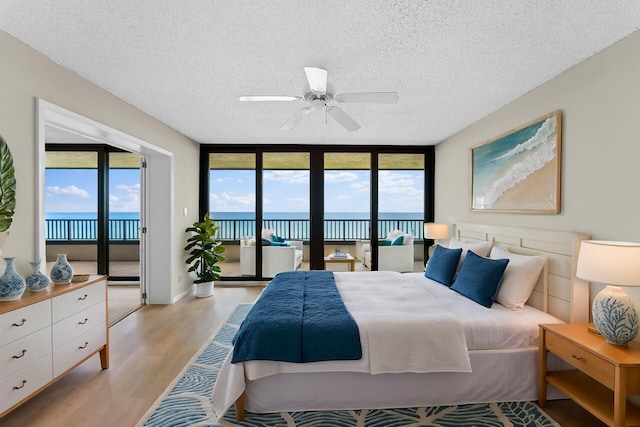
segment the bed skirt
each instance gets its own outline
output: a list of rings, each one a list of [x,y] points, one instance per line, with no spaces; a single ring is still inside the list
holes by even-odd
[[[502,350],[478,350],[469,352],[473,373],[432,373],[414,374],[410,373],[369,375],[364,373],[340,372],[314,373],[291,373],[275,375],[247,382],[245,393],[245,407],[247,411],[260,413],[290,411],[322,410],[372,409],[513,401],[534,401],[538,399],[537,388],[538,347],[533,347],[526,349]],[[566,365],[549,353],[548,370],[565,369]],[[548,399],[565,398],[562,394],[548,385]]]

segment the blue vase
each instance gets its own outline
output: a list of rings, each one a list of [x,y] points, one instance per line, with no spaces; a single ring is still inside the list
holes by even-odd
[[[71,266],[68,262],[65,254],[57,254],[57,258],[56,262],[51,269],[50,274],[51,280],[57,285],[69,284],[71,282],[73,275],[73,270]]]
[[[49,279],[45,275],[40,272],[40,261],[29,262],[32,267],[33,271],[30,275],[25,278],[26,284],[30,292],[40,292],[44,290],[48,287],[49,283]]]
[[[14,257],[4,258],[6,262],[6,268],[4,273],[0,278],[0,301],[12,301],[20,299],[24,292],[26,287],[25,281],[17,272],[14,265]]]

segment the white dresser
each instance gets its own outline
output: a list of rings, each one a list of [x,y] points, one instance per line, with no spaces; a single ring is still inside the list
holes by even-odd
[[[0,418],[60,377],[98,352],[102,368],[107,370],[109,363],[106,276],[91,276],[88,281],[72,283],[68,285],[50,285],[45,291],[38,293],[26,292],[20,300],[0,303]]]

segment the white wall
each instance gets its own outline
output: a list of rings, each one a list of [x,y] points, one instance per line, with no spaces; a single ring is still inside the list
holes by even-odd
[[[0,31],[0,50],[2,57],[0,74],[0,133],[7,142],[13,154],[17,181],[17,198],[16,213],[4,251],[16,257],[17,270],[23,274],[30,272],[29,262],[34,258],[36,251],[34,224],[36,215],[35,208],[35,154],[35,101],[38,97],[138,138],[163,149],[174,153],[176,190],[174,196],[174,228],[165,232],[173,233],[176,246],[172,251],[176,277],[166,278],[172,296],[179,295],[192,286],[186,275],[182,248],[185,241],[184,229],[197,220],[198,204],[198,164],[199,148],[195,142],[72,72],[56,64],[4,32]],[[186,218],[182,213],[185,207],[190,211]],[[177,275],[184,276],[180,284]]]
[[[520,226],[590,233],[594,239],[633,241],[640,242],[640,78],[640,30],[594,56],[453,136],[436,146],[435,207],[435,218],[438,223],[471,222]],[[469,147],[495,137],[556,109],[563,110],[561,211],[559,215],[471,212],[469,208]]]

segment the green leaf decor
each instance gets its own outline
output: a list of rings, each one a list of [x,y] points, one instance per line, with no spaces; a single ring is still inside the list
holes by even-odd
[[[12,156],[8,145],[2,136],[0,136],[0,232],[6,231],[11,225],[15,210],[16,201],[15,196],[16,187],[15,172]]]

